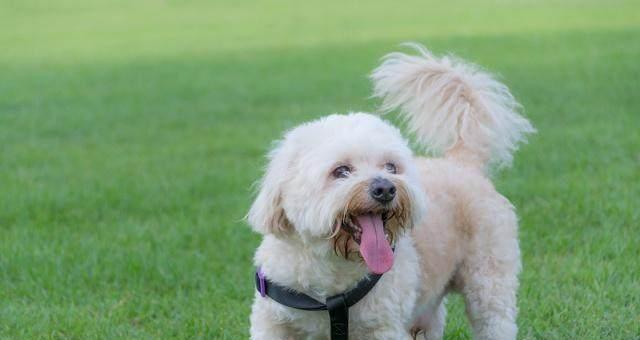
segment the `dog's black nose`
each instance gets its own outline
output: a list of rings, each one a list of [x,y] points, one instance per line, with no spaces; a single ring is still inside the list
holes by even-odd
[[[372,198],[381,203],[387,203],[393,200],[395,196],[396,192],[396,188],[392,182],[386,179],[379,177],[375,177],[371,182],[369,188],[370,194]]]

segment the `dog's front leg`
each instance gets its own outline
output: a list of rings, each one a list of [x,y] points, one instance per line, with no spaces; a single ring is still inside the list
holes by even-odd
[[[363,337],[362,339],[382,340],[413,340],[411,333],[405,329],[401,328],[396,329],[391,329],[377,330],[373,332],[370,336]]]
[[[270,305],[259,296],[254,302],[252,307],[252,311],[250,319],[250,336],[252,340],[292,340],[296,339],[293,331],[282,321],[275,318],[275,314]]]

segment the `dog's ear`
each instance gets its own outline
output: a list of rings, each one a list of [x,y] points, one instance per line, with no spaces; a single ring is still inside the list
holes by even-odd
[[[282,234],[291,230],[292,226],[287,217],[282,204],[282,187],[286,180],[288,175],[288,170],[289,159],[287,150],[283,145],[279,145],[269,153],[269,164],[263,177],[259,184],[259,191],[246,217],[247,220],[254,230],[262,234]]]

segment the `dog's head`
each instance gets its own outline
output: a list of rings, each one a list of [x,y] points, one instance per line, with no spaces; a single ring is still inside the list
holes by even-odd
[[[356,261],[364,260],[370,271],[381,274],[390,269],[393,263],[393,244],[398,235],[418,221],[423,210],[424,199],[413,163],[412,153],[398,129],[377,117],[369,114],[356,113],[347,115],[332,115],[300,126],[288,132],[280,143],[269,154],[270,162],[261,183],[259,192],[248,214],[248,221],[256,231],[265,234],[273,234],[277,237],[287,237],[294,233],[304,241],[315,244],[326,243],[338,255]]]

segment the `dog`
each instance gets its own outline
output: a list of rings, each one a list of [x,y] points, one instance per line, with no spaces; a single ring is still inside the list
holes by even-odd
[[[463,295],[475,339],[515,339],[517,334],[517,314],[516,297],[521,261],[517,234],[518,222],[513,205],[495,189],[490,179],[491,172],[510,165],[513,153],[534,129],[507,87],[476,66],[450,56],[436,57],[421,45],[413,45],[417,54],[390,53],[371,75],[374,86],[374,96],[382,98],[381,112],[399,110],[421,151],[433,157],[415,155],[398,128],[374,114],[362,113],[334,114],[300,125],[287,132],[268,154],[268,165],[259,185],[257,195],[247,215],[247,222],[264,237],[255,254],[255,264],[270,281],[288,290],[303,293],[319,301],[348,290],[372,275],[382,275],[377,283],[361,300],[349,309],[348,334],[351,339],[442,339],[444,330],[446,294],[454,291]],[[326,311],[307,311],[286,306],[256,291],[250,318],[251,339],[326,339],[330,338],[329,315]]]

